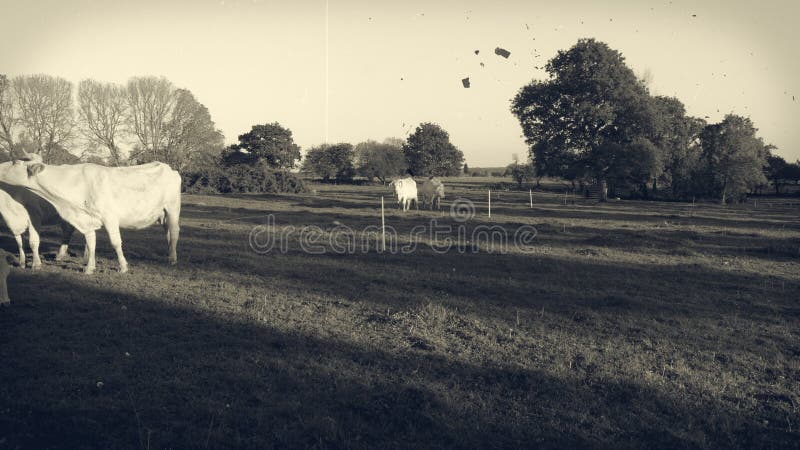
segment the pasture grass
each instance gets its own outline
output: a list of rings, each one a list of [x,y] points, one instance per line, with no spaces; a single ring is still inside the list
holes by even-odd
[[[538,191],[530,210],[527,192],[493,191],[492,219],[485,217],[486,180],[451,179],[443,212],[396,210],[388,187],[315,185],[316,193],[297,195],[185,196],[178,267],[166,265],[166,242],[159,228],[122,232],[131,272],[119,275],[105,232],[98,234],[98,274],[81,274],[82,241],[74,239],[71,259],[55,263],[57,230],[44,230],[45,267],[38,272],[16,268],[8,281],[12,305],[0,311],[0,448],[230,448],[521,447],[796,448],[800,442],[800,209],[796,206],[742,206],[624,201],[599,204],[581,199],[564,206],[563,195]],[[492,251],[485,242],[465,241],[447,251],[427,234],[408,238],[416,225],[463,225],[450,217],[448,208],[456,197],[474,201],[475,216],[463,224],[468,235],[481,225],[500,225],[510,233],[529,225],[538,233],[530,246]],[[356,231],[380,224],[380,195],[386,195],[387,221],[403,243],[417,242],[415,251],[400,255],[375,251],[375,234],[365,233],[370,247],[347,254],[304,252],[298,230],[311,225],[325,240],[343,227]],[[248,245],[251,230],[266,223],[266,215],[273,214],[276,232],[289,232],[285,248],[259,254]],[[1,247],[15,253],[13,238],[3,237]]]

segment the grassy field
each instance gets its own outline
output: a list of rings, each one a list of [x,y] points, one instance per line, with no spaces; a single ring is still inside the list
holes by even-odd
[[[45,267],[40,271],[14,269],[8,283],[13,304],[0,311],[0,448],[391,448],[404,447],[521,448],[525,447],[798,448],[800,438],[800,206],[777,204],[720,205],[623,201],[601,204],[579,200],[564,206],[563,196],[537,191],[531,210],[527,192],[493,191],[492,218],[486,216],[486,179],[451,179],[444,212],[397,212],[388,190],[378,186],[315,185],[316,193],[300,195],[185,196],[178,267],[166,265],[166,241],[159,228],[122,232],[131,272],[120,275],[105,233],[98,234],[98,274],[81,274],[82,242],[76,238],[69,261],[55,263],[56,230],[44,231]],[[378,252],[373,244],[343,253],[327,247],[315,255],[303,250],[303,227],[322,242],[346,227],[365,240],[376,236],[359,231],[380,224],[380,195],[387,196],[387,224],[397,231],[398,243],[418,242],[414,252]],[[479,239],[463,239],[447,251],[441,239],[412,231],[432,224],[441,226],[464,227],[466,237],[484,225],[497,225],[510,234],[533,227],[537,236],[526,245],[491,247]],[[285,247],[259,253],[251,249],[250,238],[271,216],[274,234],[288,236]],[[462,223],[452,218],[448,208],[456,198],[472,200],[476,216]],[[13,239],[5,234],[0,244],[14,253]]]

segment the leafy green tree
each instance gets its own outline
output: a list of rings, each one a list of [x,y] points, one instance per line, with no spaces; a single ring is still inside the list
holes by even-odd
[[[333,144],[335,145],[324,144],[311,148],[307,153],[303,163],[303,170],[310,172],[320,177],[326,182],[335,179],[336,181],[343,182],[351,181],[355,174],[355,170],[353,165],[354,153],[354,149],[352,145],[348,143]]]
[[[674,97],[656,96],[653,100],[656,116],[656,126],[651,140],[656,146],[663,166],[659,176],[653,178],[653,189],[656,189],[658,181],[670,186],[672,198],[686,198],[690,193],[692,182],[691,178],[701,151],[699,140],[700,133],[706,124],[704,120],[687,116],[683,103]]]
[[[603,171],[604,175],[608,180],[611,187],[609,191],[613,193],[617,188],[622,186],[637,188],[643,195],[648,196],[647,185],[660,170],[662,165],[659,151],[655,145],[646,138],[638,138],[629,144],[624,145],[618,144],[610,144],[598,148],[593,157],[593,161],[601,167],[597,167],[596,171]]]
[[[463,153],[450,142],[448,133],[438,125],[433,123],[423,123],[416,128],[415,132],[408,137],[403,149],[409,170],[413,175],[422,176],[455,176],[460,172],[464,158]]]
[[[403,174],[407,167],[404,155],[401,147],[386,143],[380,143],[373,141],[367,141],[358,144],[355,148],[356,168],[358,174],[370,180],[376,178],[384,184],[391,177]]]
[[[781,186],[785,184],[788,179],[787,175],[790,169],[789,168],[790,164],[787,163],[785,159],[780,156],[772,154],[772,145],[768,150],[768,154],[766,157],[767,165],[764,170],[765,175],[768,180],[772,182],[775,189],[775,194],[779,194]]]
[[[550,76],[549,80],[541,81],[535,80],[521,89],[512,101],[512,111],[519,120],[539,174],[559,176],[569,179],[588,177],[595,179],[600,186],[601,201],[607,198],[607,175],[619,169],[612,164],[624,164],[626,159],[613,157],[613,153],[637,139],[653,134],[655,125],[654,107],[645,86],[626,65],[623,56],[604,43],[591,39],[581,39],[568,51],[561,51],[547,63],[546,69]]]
[[[535,178],[535,167],[531,164],[521,164],[514,162],[507,167],[504,176],[511,176],[517,183],[520,188],[524,182],[531,180]]]
[[[300,147],[294,143],[291,130],[275,122],[270,124],[254,125],[250,131],[238,137],[239,143],[236,147],[249,153],[257,160],[264,160],[271,168],[292,169],[301,158]]]
[[[465,174],[469,174],[469,168],[466,162],[464,162],[463,169],[463,173]]]
[[[703,165],[700,174],[706,182],[705,187],[706,193],[719,199],[723,204],[731,198],[739,197],[767,181],[763,171],[767,164],[766,157],[768,148],[756,134],[757,130],[749,118],[728,114],[721,123],[707,125],[701,134],[701,139],[703,151],[702,158]]]
[[[798,160],[794,163],[788,164],[785,171],[784,174],[785,179],[792,181],[796,184],[800,183],[800,160]]]

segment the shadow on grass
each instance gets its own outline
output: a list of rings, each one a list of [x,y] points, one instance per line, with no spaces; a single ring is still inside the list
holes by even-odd
[[[360,346],[344,340],[319,338],[294,329],[276,329],[244,316],[215,315],[190,307],[173,298],[152,299],[98,286],[89,279],[76,281],[59,275],[23,273],[11,278],[12,307],[0,312],[2,335],[0,378],[0,440],[9,448],[237,448],[261,448],[490,447],[503,448],[536,447],[641,446],[671,448],[689,446],[791,446],[791,435],[759,426],[707,399],[686,405],[668,393],[635,384],[593,377],[591,368],[577,365],[575,374],[563,379],[512,366],[476,366],[430,353],[425,347],[398,349]]]

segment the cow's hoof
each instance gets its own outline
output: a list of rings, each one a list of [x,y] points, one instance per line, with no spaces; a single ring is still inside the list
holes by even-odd
[[[177,263],[177,258],[170,258],[169,261],[169,265],[176,265]]]
[[[125,266],[121,266],[119,269],[119,273],[127,273],[128,271],[128,267],[127,265]]]
[[[95,273],[95,267],[87,267],[84,269],[84,273],[87,275],[91,275]]]
[[[42,263],[33,263],[31,267],[32,270],[40,270],[42,267]]]

